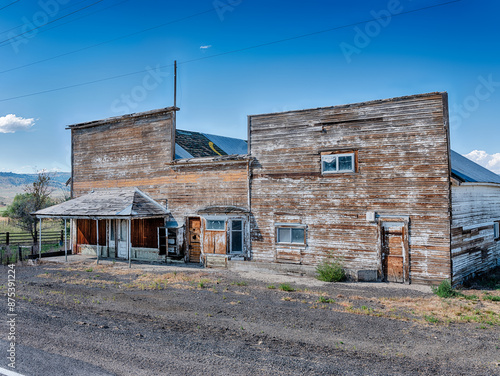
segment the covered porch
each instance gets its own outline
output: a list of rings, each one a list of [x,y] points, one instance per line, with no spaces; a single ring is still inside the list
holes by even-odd
[[[97,256],[97,263],[101,257],[129,260],[129,265],[132,260],[151,261],[165,261],[167,256],[167,250],[160,236],[170,213],[167,209],[143,192],[136,188],[115,188],[92,191],[88,194],[33,213],[40,222],[40,229],[43,225],[42,220],[48,218],[58,218],[71,221],[71,252]]]

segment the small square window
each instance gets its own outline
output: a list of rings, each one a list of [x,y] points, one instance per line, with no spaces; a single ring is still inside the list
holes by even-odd
[[[342,154],[329,154],[321,155],[322,174],[340,173],[351,172],[355,171],[355,153],[344,153]]]
[[[276,241],[277,243],[294,244],[305,244],[305,227],[301,225],[285,224],[283,225],[278,225],[276,228],[276,237],[277,235]]]

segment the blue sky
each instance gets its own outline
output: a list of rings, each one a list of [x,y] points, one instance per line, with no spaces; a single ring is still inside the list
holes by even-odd
[[[70,171],[70,132],[64,129],[67,125],[173,105],[173,61],[178,60],[178,128],[246,139],[247,115],[334,105],[444,90],[449,93],[452,148],[500,174],[500,37],[498,18],[500,2],[493,0],[411,0],[329,1],[217,0],[184,2],[139,0],[0,0],[0,171],[31,172],[37,169]]]

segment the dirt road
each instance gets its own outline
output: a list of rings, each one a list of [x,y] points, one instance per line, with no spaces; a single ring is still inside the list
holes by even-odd
[[[16,266],[16,372],[26,375],[374,375],[500,375],[500,303],[485,297],[500,295],[498,291],[467,291],[478,299],[443,300],[432,295],[428,288],[410,288],[385,284],[325,283],[307,278],[272,274],[266,275],[194,268],[134,266],[130,271],[125,264],[107,262],[102,265],[87,261],[69,265],[45,263],[37,266]],[[0,307],[1,324],[0,329],[0,367],[7,368],[7,283],[7,267],[0,267],[1,293],[5,297]]]

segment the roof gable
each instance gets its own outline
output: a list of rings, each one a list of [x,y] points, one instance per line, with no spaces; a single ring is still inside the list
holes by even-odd
[[[91,218],[132,217],[136,218],[159,217],[163,217],[169,214],[169,211],[137,188],[131,188],[121,189],[114,188],[110,189],[94,191],[88,194],[33,213],[38,217],[70,217]]]

